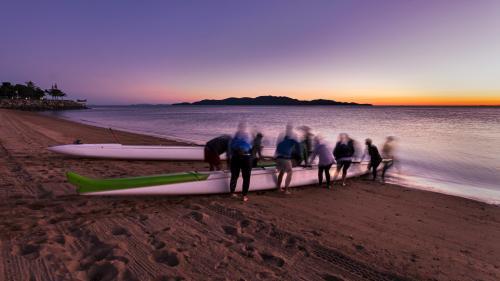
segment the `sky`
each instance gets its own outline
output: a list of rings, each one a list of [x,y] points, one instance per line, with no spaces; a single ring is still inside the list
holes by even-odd
[[[281,95],[307,100],[320,98],[387,105],[500,105],[500,0],[381,0],[373,1],[351,0],[320,0],[192,1],[188,0],[154,1],[2,1],[0,33],[0,80],[21,83],[32,80],[44,89],[55,83],[73,98],[86,98],[92,104],[167,103],[242,96]]]

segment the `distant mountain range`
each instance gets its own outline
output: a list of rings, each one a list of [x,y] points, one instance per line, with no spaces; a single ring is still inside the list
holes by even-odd
[[[297,106],[310,105],[337,106],[373,106],[370,104],[360,104],[352,102],[338,102],[333,100],[317,99],[308,101],[295,99],[289,97],[281,96],[259,96],[255,98],[245,97],[241,98],[237,98],[233,97],[220,100],[207,99],[191,103],[187,102],[172,104],[176,106],[189,105],[253,105]]]

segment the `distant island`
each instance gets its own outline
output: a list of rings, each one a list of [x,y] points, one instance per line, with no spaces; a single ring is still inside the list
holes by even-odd
[[[311,101],[304,100],[300,100],[288,97],[282,96],[259,96],[255,98],[245,97],[241,98],[237,98],[233,97],[220,100],[207,99],[191,103],[186,102],[173,104],[171,104],[175,106],[192,105],[239,105],[266,105],[289,106],[297,106],[312,105],[316,106],[320,105],[325,106],[373,106],[370,104],[362,104],[351,102],[340,102],[332,100],[321,99],[309,100]]]

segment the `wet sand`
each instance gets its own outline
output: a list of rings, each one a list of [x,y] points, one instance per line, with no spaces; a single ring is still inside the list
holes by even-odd
[[[292,195],[286,196],[273,191],[250,194],[250,200],[247,204],[223,195],[188,197],[84,197],[75,194],[75,188],[65,181],[64,172],[71,171],[94,177],[114,177],[208,169],[203,162],[129,161],[78,159],[55,154],[45,150],[47,146],[74,142],[75,138],[87,143],[116,142],[108,130],[27,112],[0,110],[0,280],[500,280],[500,208],[466,199],[391,185],[384,185],[361,179],[350,180],[347,187],[336,187],[331,191],[314,187],[297,188]],[[114,132],[123,144],[173,144],[173,141],[123,132]]]

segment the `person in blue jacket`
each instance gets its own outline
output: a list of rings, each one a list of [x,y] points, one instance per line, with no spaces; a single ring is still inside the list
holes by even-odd
[[[236,187],[240,172],[243,180],[242,189],[242,200],[245,202],[249,200],[247,195],[249,190],[252,167],[252,141],[250,136],[244,123],[240,123],[237,131],[231,140],[230,145],[230,169],[231,173],[230,186],[230,191],[233,196],[237,196],[234,194]]]
[[[290,194],[289,186],[292,180],[293,166],[292,160],[296,160],[299,164],[302,161],[296,157],[301,158],[302,153],[300,145],[293,131],[293,127],[289,124],[286,128],[286,132],[284,137],[278,139],[277,145],[275,153],[276,167],[279,173],[278,176],[277,188],[278,188],[286,194]],[[287,174],[286,176],[284,189],[281,188],[282,181],[285,173]]]

